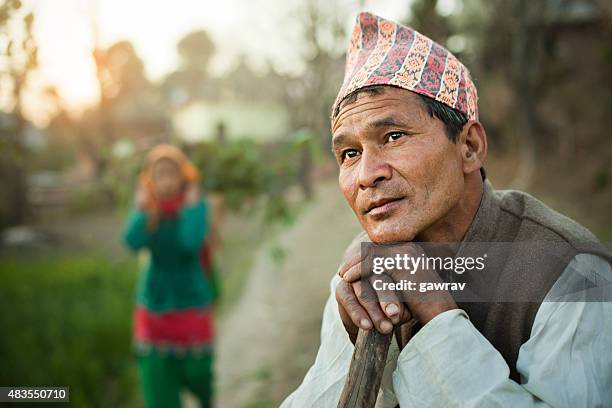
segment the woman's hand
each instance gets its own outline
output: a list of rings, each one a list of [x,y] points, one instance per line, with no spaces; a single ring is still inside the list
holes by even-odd
[[[149,199],[149,193],[147,188],[141,185],[139,185],[136,192],[135,199],[135,207],[141,210],[146,210],[148,205]]]
[[[197,183],[192,183],[187,186],[185,193],[185,204],[188,205],[194,205],[200,198],[200,189]]]

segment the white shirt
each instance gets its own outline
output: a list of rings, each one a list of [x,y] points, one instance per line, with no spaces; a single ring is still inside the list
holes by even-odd
[[[612,288],[612,270],[606,261],[596,255],[580,254],[573,258],[548,294],[535,316],[530,338],[520,348],[516,367],[521,376],[521,385],[509,378],[509,367],[501,355],[473,325],[464,311],[459,309],[448,311],[437,316],[424,326],[400,352],[394,340],[391,345],[376,407],[393,408],[398,404],[403,407],[612,407],[612,302],[585,302],[591,290],[607,291],[603,298],[609,301]],[[335,288],[340,278],[335,276],[330,284],[331,294],[325,306],[321,331],[321,344],[315,362],[306,375],[301,385],[281,404],[281,408],[336,407],[345,381],[354,348],[341,322],[335,297]],[[558,298],[558,293],[571,293],[570,297]],[[593,289],[589,282],[597,282],[597,288]]]

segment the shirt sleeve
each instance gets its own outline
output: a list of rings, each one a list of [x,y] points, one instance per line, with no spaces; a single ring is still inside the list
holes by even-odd
[[[195,204],[181,208],[178,219],[178,240],[180,247],[189,252],[195,252],[200,250],[207,234],[209,226],[208,217],[208,211],[206,203],[203,199],[199,199]]]
[[[147,229],[147,221],[148,217],[146,212],[138,209],[133,209],[129,215],[123,231],[123,241],[132,250],[136,251],[149,244],[149,233]]]
[[[573,291],[573,301],[558,301],[550,296],[564,286],[588,288],[583,281],[595,277],[598,282],[610,282],[612,275],[610,264],[596,255],[579,254],[569,264],[549,293],[536,314],[530,338],[519,350],[517,369],[521,375],[522,385],[509,378],[509,368],[502,356],[473,325],[463,310],[447,311],[435,317],[414,336],[400,354],[393,378],[394,390],[401,407],[450,406],[491,407],[589,407],[612,406],[612,360],[609,352],[612,348],[612,303],[603,301],[584,301],[589,297],[588,290],[581,290],[582,302]]]
[[[333,407],[337,406],[349,367],[354,348],[342,324],[335,298],[335,290],[340,278],[336,275],[332,280],[330,285],[331,293],[325,305],[321,330],[321,344],[314,363],[307,373],[301,385],[281,404],[281,408],[328,407]]]

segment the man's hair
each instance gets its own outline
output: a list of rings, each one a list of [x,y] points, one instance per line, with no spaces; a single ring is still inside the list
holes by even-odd
[[[459,134],[468,120],[466,115],[462,112],[456,109],[450,107],[438,101],[423,95],[415,93],[419,98],[431,117],[436,118],[443,122],[446,128],[446,133],[448,138],[451,142],[456,143]],[[375,85],[357,89],[348,95],[338,104],[333,113],[333,118],[337,117],[342,107],[355,102],[361,93],[365,93],[371,95],[381,95],[389,85]]]

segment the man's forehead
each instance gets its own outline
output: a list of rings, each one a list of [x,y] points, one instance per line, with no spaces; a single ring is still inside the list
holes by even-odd
[[[339,112],[332,125],[332,136],[341,128],[361,124],[366,127],[370,127],[374,124],[385,120],[384,117],[390,117],[407,120],[412,116],[419,115],[423,112],[424,107],[416,94],[407,90],[388,86],[383,86],[379,92],[374,93],[370,93],[364,90],[358,93],[355,98],[351,98],[341,104]],[[363,117],[364,113],[368,116]]]

